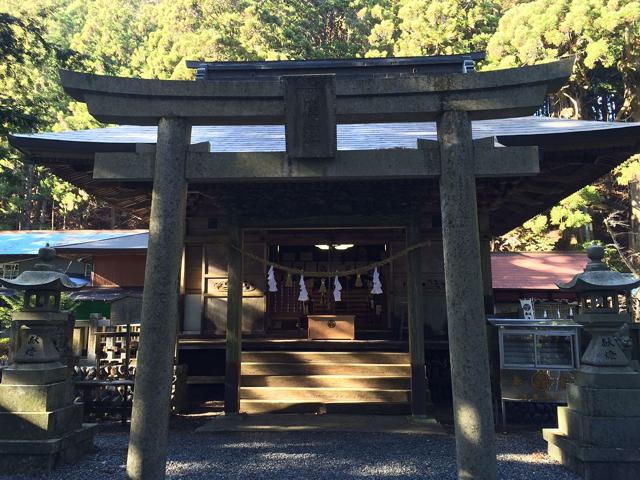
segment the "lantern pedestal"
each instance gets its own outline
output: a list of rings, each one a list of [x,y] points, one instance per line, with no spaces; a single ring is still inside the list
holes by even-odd
[[[0,386],[0,472],[8,474],[22,474],[32,472],[50,472],[58,463],[74,461],[93,448],[93,438],[96,425],[83,423],[83,405],[74,401],[73,385],[69,373],[70,346],[73,320],[69,313],[60,311],[62,291],[80,288],[63,273],[52,270],[51,261],[55,256],[55,250],[47,246],[40,249],[39,255],[43,263],[36,265],[37,270],[24,272],[12,280],[1,279],[0,283],[11,288],[25,291],[23,310],[13,315],[11,333],[10,365],[4,369]]]
[[[27,320],[14,321],[13,328],[19,323],[17,348],[14,353],[14,363],[4,369],[0,386],[0,471],[10,474],[18,474],[30,472],[50,472],[58,463],[75,461],[92,448],[95,425],[82,423],[83,405],[74,403],[73,384],[69,377],[69,369],[57,359],[49,359],[51,338],[41,336],[56,328],[41,321],[35,321],[32,329]],[[40,354],[51,361],[37,361]],[[24,361],[32,356],[36,357],[33,362]]]
[[[640,471],[640,388],[607,388],[568,385],[568,407],[558,407],[558,429],[544,429],[543,435],[548,444],[548,455],[587,480],[605,479],[610,480],[636,480]]]
[[[628,336],[629,312],[620,308],[622,296],[626,296],[626,305],[629,305],[629,292],[640,283],[638,277],[609,270],[602,262],[604,249],[593,246],[587,252],[591,261],[582,273],[575,276],[569,283],[557,285],[563,290],[578,293],[580,300],[580,312],[575,319],[592,337],[581,359],[582,365],[577,373],[574,384],[568,384],[568,406],[558,408],[558,429],[543,429],[544,438],[548,443],[548,452],[550,456],[587,480],[637,480],[640,470],[640,374],[630,367],[631,340]]]

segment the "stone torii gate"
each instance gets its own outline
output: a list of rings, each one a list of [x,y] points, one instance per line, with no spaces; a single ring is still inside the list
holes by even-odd
[[[351,180],[439,177],[448,322],[458,470],[459,479],[497,479],[485,319],[475,180],[476,176],[524,176],[538,173],[538,160],[536,147],[501,148],[491,139],[472,141],[471,120],[532,115],[548,93],[556,90],[568,79],[574,59],[566,59],[543,65],[482,73],[417,74],[408,76],[330,75],[298,75],[229,80],[169,81],[107,77],[61,71],[62,85],[69,95],[87,104],[90,113],[101,122],[135,125],[158,125],[156,149],[141,146],[135,154],[115,153],[95,154],[94,180],[153,181],[141,331],[127,470],[130,479],[158,479],[165,475],[169,401],[178,314],[179,277],[184,238],[187,186],[188,182]],[[438,142],[420,142],[418,150],[337,151],[336,124],[423,121],[437,121]],[[191,125],[285,124],[286,153],[211,153],[201,146],[190,146]],[[242,265],[242,218],[236,218],[229,224],[229,255],[225,411],[237,413],[241,342]],[[409,338],[412,369],[412,413],[422,416],[425,402],[424,372],[423,313],[418,306],[418,250],[409,255]],[[418,229],[409,225],[407,239],[412,244]]]

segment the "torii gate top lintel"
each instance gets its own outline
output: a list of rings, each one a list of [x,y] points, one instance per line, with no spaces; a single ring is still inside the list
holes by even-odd
[[[434,120],[439,112],[446,110],[466,110],[472,120],[530,115],[538,109],[547,94],[557,90],[569,77],[574,61],[572,56],[553,62],[531,66],[482,72],[458,73],[420,73],[413,75],[397,75],[362,77],[338,76],[330,73],[318,75],[287,75],[280,77],[193,81],[140,79],[104,76],[61,70],[60,75],[65,92],[77,100],[87,103],[90,112],[98,121],[132,125],[157,125],[160,117],[183,117],[192,125],[273,124],[285,124],[287,115],[289,83],[295,78],[296,87],[318,88],[318,82],[328,88],[335,111],[335,123],[374,123]]]

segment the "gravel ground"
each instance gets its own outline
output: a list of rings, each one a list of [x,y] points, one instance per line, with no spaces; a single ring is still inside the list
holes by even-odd
[[[178,429],[171,432],[167,476],[171,479],[233,479],[244,480],[263,479],[267,480],[292,479],[420,479],[455,480],[454,440],[452,435],[373,434],[328,432],[324,433],[302,432],[280,433],[192,433],[192,429]],[[500,472],[502,480],[580,480],[578,476],[572,474],[553,462],[546,454],[546,446],[539,432],[518,432],[497,435],[497,446]],[[0,479],[22,480],[40,478],[51,480],[124,479],[128,434],[108,427],[97,434],[95,441],[97,450],[78,464],[62,466],[48,477],[4,476],[0,475]]]

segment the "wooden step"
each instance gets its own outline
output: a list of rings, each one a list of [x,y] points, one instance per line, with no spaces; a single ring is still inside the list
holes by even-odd
[[[342,375],[365,376],[410,376],[410,364],[386,364],[352,363],[318,362],[308,363],[272,363],[250,362],[242,362],[241,367],[241,375],[285,375],[289,376],[302,375]]]
[[[242,399],[240,403],[240,411],[246,413],[254,414],[265,413],[303,413],[322,414],[326,413],[345,414],[380,415],[405,415],[411,413],[409,402],[401,402],[397,403],[385,402],[296,402],[276,400],[250,400]]]
[[[360,388],[288,387],[241,387],[241,396],[242,400],[276,400],[284,402],[319,402],[326,403],[352,401],[357,402],[383,402],[387,403],[406,402],[410,401],[410,394],[408,390],[366,388]]]
[[[374,351],[258,350],[243,352],[241,368],[241,411],[249,413],[319,413],[404,414],[410,412],[410,359],[408,353],[401,351]]]
[[[241,379],[241,387],[315,387],[338,388],[368,388],[391,389],[410,389],[410,376],[364,376],[342,375],[244,375]]]
[[[316,352],[286,351],[282,352],[274,351],[254,351],[250,352],[242,352],[242,362],[265,363],[307,363],[314,362],[329,363],[333,362],[338,363],[354,363],[363,364],[367,363],[378,364],[410,364],[409,353],[395,352]]]

